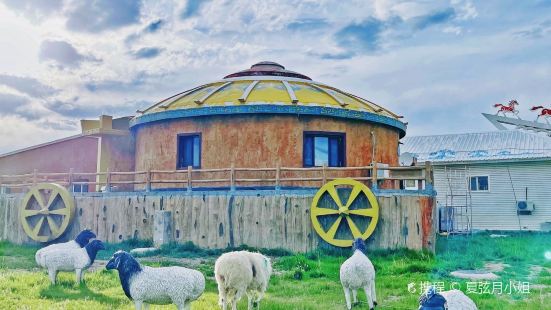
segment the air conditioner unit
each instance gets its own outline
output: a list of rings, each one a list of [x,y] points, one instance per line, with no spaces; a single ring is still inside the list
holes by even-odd
[[[534,211],[535,209],[535,205],[533,202],[529,201],[518,201],[517,204],[517,212],[522,214],[523,212],[524,214],[528,213],[528,214]]]

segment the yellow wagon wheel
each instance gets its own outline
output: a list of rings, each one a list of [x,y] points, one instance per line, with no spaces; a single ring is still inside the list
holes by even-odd
[[[54,183],[41,183],[32,187],[23,199],[20,210],[20,220],[26,234],[32,239],[39,242],[48,242],[56,239],[64,233],[71,222],[74,214],[74,201],[68,190],[62,186]]]
[[[379,206],[376,198],[369,188],[362,183],[352,179],[346,178],[333,180],[327,183],[316,193],[311,205],[311,218],[312,224],[315,230],[321,238],[330,244],[340,247],[352,247],[353,239],[357,238],[361,238],[365,240],[373,233],[377,224],[379,216]],[[350,232],[353,238],[339,239],[336,237],[341,223],[348,226]],[[345,204],[343,204],[337,190],[337,186],[342,186],[351,187],[350,193]],[[321,199],[327,193],[334,204],[334,208],[322,206]],[[355,221],[361,218],[371,219],[364,229],[359,228]],[[329,228],[324,228],[321,221],[325,217],[336,220],[329,225],[325,225]],[[366,198],[367,203],[363,204],[356,203],[353,209],[351,208],[355,201],[363,196]]]

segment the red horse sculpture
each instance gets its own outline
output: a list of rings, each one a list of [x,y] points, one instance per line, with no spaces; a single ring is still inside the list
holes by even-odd
[[[499,104],[495,104],[494,107],[497,108],[499,107],[499,109],[496,115],[500,115],[498,114],[501,113],[504,115],[502,116],[506,116],[506,113],[510,113],[514,114],[518,119],[519,117],[518,115],[519,111],[515,108],[520,104],[515,100],[511,100],[507,105]]]
[[[536,123],[538,121],[540,117],[543,117],[548,124],[549,124],[548,118],[551,117],[551,109],[545,108],[542,106],[535,106],[531,108],[531,111],[537,111],[541,109],[536,119]]]

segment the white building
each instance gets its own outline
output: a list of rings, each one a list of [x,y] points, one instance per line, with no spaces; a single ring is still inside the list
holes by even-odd
[[[522,131],[509,130],[491,132],[443,135],[407,137],[402,140],[401,153],[406,158],[413,154],[420,164],[430,160],[434,167],[434,185],[437,192],[437,202],[441,209],[440,229],[445,231],[486,230],[551,230],[551,138]]]

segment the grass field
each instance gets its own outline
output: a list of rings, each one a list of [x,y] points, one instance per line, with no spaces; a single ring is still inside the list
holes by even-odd
[[[545,251],[551,251],[551,235],[525,233],[502,238],[492,238],[487,234],[479,234],[471,237],[459,236],[438,238],[436,255],[405,250],[368,253],[377,271],[376,283],[379,309],[417,309],[418,292],[425,282],[443,283],[447,290],[455,280],[463,291],[467,291],[467,282],[449,276],[450,272],[459,268],[466,269],[482,268],[489,262],[504,270],[494,272],[499,275],[504,290],[510,281],[530,282],[529,292],[515,292],[515,290],[492,293],[469,293],[480,309],[551,309],[551,261],[545,258]],[[73,273],[60,273],[58,286],[50,285],[46,272],[36,268],[34,261],[35,247],[17,246],[0,241],[0,309],[133,309],[133,305],[125,296],[119,283],[117,273],[105,270],[101,264],[106,259],[116,250],[148,245],[148,242],[131,242],[109,245],[106,251],[100,252],[99,265],[85,274],[85,283],[76,286]],[[272,256],[275,271],[265,298],[261,303],[261,309],[345,309],[344,298],[338,275],[340,265],[347,257],[339,253],[311,253],[304,255],[292,255],[283,251],[268,251],[268,255]],[[217,309],[217,291],[213,276],[213,264],[220,251],[198,249],[190,244],[166,246],[153,256],[139,258],[142,263],[152,266],[182,265],[198,269],[208,278],[204,295],[192,305],[193,309]],[[353,309],[368,309],[364,293],[359,293],[361,303]],[[238,309],[246,309],[246,300],[242,300]],[[484,288],[484,283],[470,284],[472,290],[473,286]],[[151,309],[163,309],[168,307],[155,306]],[[408,283],[411,290],[416,289],[415,293],[408,292]],[[496,285],[490,282],[490,290]]]

